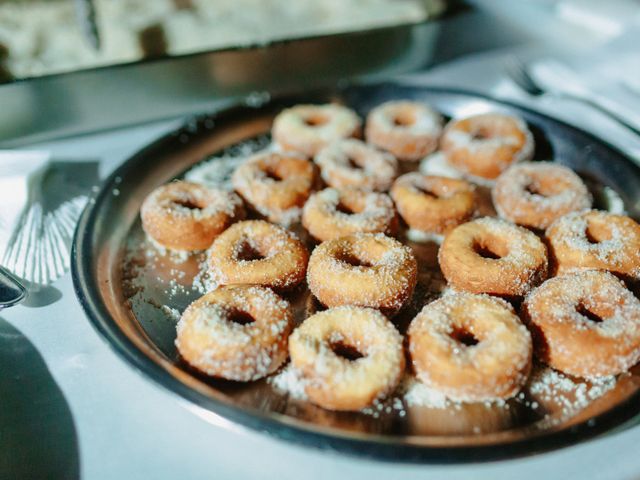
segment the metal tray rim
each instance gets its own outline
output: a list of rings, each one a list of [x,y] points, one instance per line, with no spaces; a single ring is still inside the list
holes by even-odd
[[[640,413],[632,408],[640,397],[638,392],[608,411],[565,429],[542,431],[528,438],[514,442],[486,445],[430,447],[403,444],[381,436],[373,440],[352,438],[318,431],[223,403],[190,388],[171,375],[160,365],[150,360],[115,324],[99,294],[93,269],[92,237],[100,207],[117,181],[138,159],[168,143],[175,142],[175,137],[193,132],[194,119],[188,119],[180,128],[164,135],[137,152],[115,169],[104,182],[100,190],[92,196],[80,219],[75,232],[71,256],[71,267],[74,290],[87,317],[105,343],[140,374],[151,379],[158,385],[193,404],[244,428],[266,433],[280,439],[322,449],[376,460],[415,463],[442,464],[497,461],[533,455],[585,441],[628,423]],[[400,82],[402,87],[437,93],[471,96],[525,112],[580,134],[606,147],[622,157],[627,158],[620,150],[590,133],[526,107],[467,90],[435,87],[421,87]],[[219,121],[252,110],[250,106],[236,105],[211,114]],[[343,88],[336,90],[311,91],[306,94],[339,93]],[[299,95],[276,96],[272,101],[298,97]],[[200,123],[212,115],[197,116],[195,122]],[[628,159],[639,175],[640,166]]]

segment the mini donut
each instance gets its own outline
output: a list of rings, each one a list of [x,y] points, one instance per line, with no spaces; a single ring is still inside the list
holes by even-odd
[[[547,230],[545,235],[548,240],[554,273],[559,274],[582,269],[598,269],[610,271],[628,280],[640,279],[640,225],[629,217],[596,210],[590,210],[583,212],[576,212],[565,215],[554,222]]]
[[[332,187],[339,189],[354,187],[367,190],[384,191],[388,190],[398,173],[398,167],[396,159],[388,153],[382,152],[357,139],[346,139],[331,143],[317,154],[314,161],[320,167],[323,180]]]
[[[361,121],[353,111],[346,107],[336,104],[327,104],[323,105],[298,105],[284,110],[274,118],[272,134],[276,143],[285,150],[298,152],[310,158],[315,155],[328,144],[340,139],[359,136],[361,129]]]
[[[475,189],[473,185],[463,180],[437,176],[430,176],[412,172],[401,176],[393,184],[390,193],[402,218],[413,229],[423,232],[442,234],[446,233],[456,226],[469,220],[475,214]]]
[[[322,243],[313,251],[309,262],[307,279],[310,290],[321,303],[328,307],[344,305],[352,305],[375,308],[388,315],[396,313],[411,297],[417,281],[417,262],[410,248],[403,245],[396,240],[383,234],[359,233],[328,240]]]
[[[446,279],[455,289],[475,293],[485,293],[512,298],[521,297],[543,281],[547,277],[548,267],[547,251],[544,243],[533,233],[526,229],[500,219],[485,217],[458,226],[447,235],[438,253],[439,264]]]
[[[264,152],[252,156],[235,170],[232,176],[232,183],[235,190],[259,213],[263,215],[270,221],[287,225],[299,220],[302,207],[308,198],[314,185],[315,175],[314,165],[302,157],[269,152]]]
[[[219,288],[203,296],[188,306],[177,325],[177,337],[175,343],[181,355],[191,366],[208,375],[243,382],[257,380],[275,371],[287,358],[287,341],[293,325],[293,316],[289,304],[268,288],[253,286],[229,286]]]
[[[246,284],[261,285],[283,290],[293,287],[304,280],[309,256],[307,248],[288,230],[261,220],[250,220],[235,224],[216,239],[209,250],[209,263],[211,276],[221,285]]]
[[[174,250],[195,251],[207,249],[218,235],[234,222],[244,218],[244,211],[241,200],[235,193],[206,187],[199,184],[183,181],[175,181],[157,188],[145,198],[141,208],[142,226],[147,235],[162,247]]]
[[[533,332],[536,355],[551,367],[571,375],[587,378],[619,374],[627,370],[640,360],[640,301],[627,289],[621,281],[609,272],[589,270],[552,278],[530,293],[523,304],[523,310]]]
[[[332,188],[328,188],[312,195],[304,206],[302,218],[302,224],[316,240],[322,241],[359,232],[395,234],[398,226],[397,216],[391,198],[386,194],[371,192],[365,192],[355,189],[345,189],[340,191]]]
[[[545,229],[556,219],[570,212],[584,210],[590,208],[592,204],[592,198],[586,186],[578,175],[568,168],[553,162],[529,162],[511,166],[499,176],[492,191],[492,196],[495,207],[500,216],[521,225],[538,229]]]
[[[524,386],[531,368],[532,345],[531,336],[510,305],[503,300],[485,295],[459,293],[445,296],[425,306],[412,321],[408,329],[409,349],[416,376],[429,387],[439,390],[451,399],[465,401],[482,401],[511,398]]]
[[[534,146],[533,136],[524,122],[517,117],[498,113],[486,113],[452,121],[447,125],[441,139],[441,148],[450,164],[462,172],[471,175],[488,179],[495,179],[513,163],[530,160],[533,154]]]
[[[394,390],[400,380],[405,367],[405,361],[401,336],[392,323],[376,310],[350,306],[342,306],[318,313],[308,318],[294,331],[289,340],[289,351],[293,367],[301,373],[306,393],[311,402],[324,408],[334,410],[359,410],[370,405],[377,399],[381,399]]]
[[[400,160],[415,161],[420,160],[437,149],[439,138],[442,132],[442,119],[441,115],[424,103],[405,101],[390,101],[380,105],[372,110],[367,117],[365,133],[368,142],[391,153]]]

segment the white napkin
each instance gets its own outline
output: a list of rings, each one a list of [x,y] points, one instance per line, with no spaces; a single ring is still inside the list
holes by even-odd
[[[28,186],[29,182],[37,181],[45,170],[49,162],[50,156],[48,152],[40,151],[18,151],[0,150],[0,263],[4,257],[12,237],[16,231],[20,217],[28,201],[29,190]]]
[[[69,267],[71,242],[76,223],[87,199],[85,191],[80,189],[74,182],[66,182],[59,163],[51,162],[48,152],[0,151],[0,263],[18,277],[28,282],[31,290],[37,290],[40,286],[49,284],[64,274]],[[81,171],[76,167],[75,172]]]

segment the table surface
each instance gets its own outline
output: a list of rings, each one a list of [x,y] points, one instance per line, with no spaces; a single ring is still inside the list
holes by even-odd
[[[173,394],[158,387],[119,358],[91,327],[74,295],[71,276],[67,274],[53,285],[33,295],[26,304],[0,312],[0,362],[13,373],[0,378],[0,396],[9,407],[0,412],[0,439],[4,452],[0,457],[0,477],[5,478],[2,471],[12,471],[15,478],[86,478],[90,479],[251,478],[327,478],[337,476],[353,479],[448,477],[453,478],[531,479],[548,478],[639,478],[640,460],[636,453],[640,435],[640,426],[557,451],[504,462],[454,466],[403,465],[363,460],[344,456],[337,452],[322,452],[275,440],[264,434],[210,423],[202,413]],[[55,142],[36,147],[50,149],[54,158],[68,161],[99,161],[101,178],[145,144],[179,125],[172,121]],[[501,64],[510,49],[495,51],[458,60],[411,78],[426,84],[461,87],[512,97],[525,103],[529,102],[503,80]],[[579,106],[545,101],[534,105],[588,129],[603,125],[607,140],[624,148],[632,140],[602,117]]]

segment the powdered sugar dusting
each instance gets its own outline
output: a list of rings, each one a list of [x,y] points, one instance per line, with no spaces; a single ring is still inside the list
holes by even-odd
[[[204,252],[174,252],[141,237],[136,232],[126,250],[123,286],[136,316],[153,339],[162,328],[183,331],[184,327],[179,319],[186,306],[202,294],[214,291],[227,280],[220,269],[212,268]],[[588,381],[578,380],[545,367],[534,366],[534,372],[522,391],[511,399],[483,402],[492,415],[507,423],[486,424],[471,413],[467,434],[511,428],[515,425],[505,419],[518,417],[525,410],[525,419],[537,428],[560,424],[574,416],[617,387],[616,377],[608,376]],[[425,409],[470,413],[478,404],[447,398],[446,393],[428,386],[407,373],[394,392],[376,397],[371,405],[349,417],[360,420],[365,417],[382,432],[386,431],[385,422],[397,422],[413,414],[424,415]],[[420,282],[427,282],[393,319],[402,333],[409,319],[425,304],[440,296],[457,296],[461,293],[444,282],[435,262],[437,246],[428,244],[442,242],[442,237],[401,227],[398,238],[420,244],[410,246],[417,252]],[[284,151],[280,145],[269,145],[269,136],[263,136],[228,149],[224,154],[196,166],[186,174],[186,180],[229,191],[231,173],[257,151]],[[390,218],[393,209],[376,199],[388,197],[384,194],[361,194],[366,199],[363,211],[347,213],[337,206],[340,202],[340,192],[330,188],[316,194],[338,219],[351,222],[359,228],[372,228],[380,220]],[[305,390],[309,382],[289,363],[267,378],[266,386],[299,402],[283,414],[302,417],[312,411],[306,404],[309,400]],[[272,350],[267,349],[240,361],[211,361],[212,368],[230,371],[239,365],[252,368],[261,375],[273,371]],[[450,166],[440,151],[423,160],[420,168],[424,173],[460,178],[464,175]],[[628,331],[622,320],[629,314],[622,308],[613,311],[611,320],[599,326],[603,334],[616,338]],[[213,309],[204,309],[198,324],[202,331],[208,331],[229,313]],[[296,224],[303,209],[301,204],[283,211],[280,223],[294,226],[299,232],[302,227]],[[618,213],[624,212],[624,204],[613,190],[603,187],[607,207]],[[245,329],[232,325],[233,332],[224,335],[219,345],[233,344],[234,339],[246,343],[249,339]],[[393,253],[386,253],[379,258],[386,269],[398,265],[401,258]],[[310,295],[304,288],[282,294],[293,303]],[[242,391],[251,392],[251,386],[244,390],[234,387],[225,392],[242,404]],[[344,416],[325,411],[326,419],[341,427]],[[397,281],[392,275],[377,283],[378,290]],[[242,265],[251,263],[241,258],[237,244],[231,255]],[[310,314],[307,309],[297,307],[296,320],[300,321]],[[331,363],[322,361],[318,368],[323,371],[331,371]],[[432,292],[425,293],[438,278],[442,284]],[[525,258],[529,248],[525,245],[515,256]],[[346,177],[355,179],[362,169],[355,168]],[[331,341],[343,340],[343,335],[336,333],[331,336]],[[270,212],[258,206],[255,210],[266,217]],[[201,354],[210,356],[215,353],[214,349],[203,349]],[[546,402],[556,402],[561,408],[547,408]],[[344,266],[344,261],[336,261],[329,268]],[[471,179],[480,184],[492,184],[483,179]],[[252,232],[247,244],[255,248]],[[390,304],[396,308],[404,303],[396,300]],[[273,332],[282,331],[276,322],[273,326]],[[168,356],[173,355],[170,346],[165,346]],[[612,240],[624,235],[613,232]],[[227,389],[224,383],[214,388]],[[351,266],[355,271],[367,269]],[[461,350],[457,357],[466,357]],[[350,282],[342,284],[345,289]]]
[[[268,382],[276,388],[277,390],[288,393],[291,398],[298,400],[307,400],[308,398],[305,389],[307,383],[299,371],[294,368],[292,364],[289,364],[273,377],[269,377]]]

